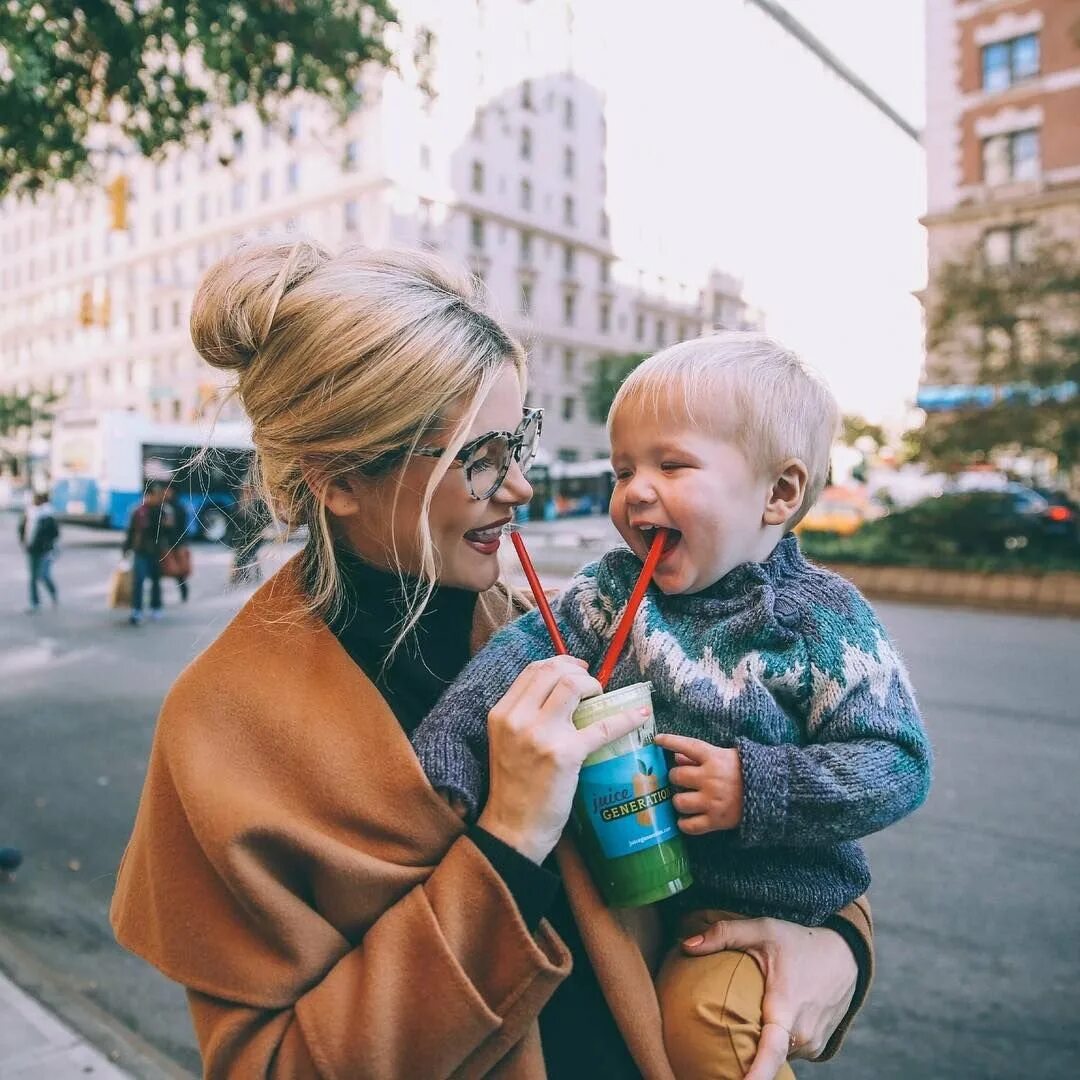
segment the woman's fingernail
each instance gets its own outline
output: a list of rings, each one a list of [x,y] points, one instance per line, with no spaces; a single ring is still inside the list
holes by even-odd
[[[701,935],[697,935],[684,940],[683,944],[688,947],[696,947],[704,943],[705,938]]]

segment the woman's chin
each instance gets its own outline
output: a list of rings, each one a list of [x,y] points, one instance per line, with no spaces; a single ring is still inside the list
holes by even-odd
[[[500,575],[500,567],[497,555],[482,556],[474,551],[470,551],[453,565],[445,568],[440,578],[440,584],[448,587],[477,592],[484,592],[495,584]]]

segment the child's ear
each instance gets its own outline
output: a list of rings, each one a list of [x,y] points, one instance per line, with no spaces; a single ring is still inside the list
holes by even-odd
[[[799,511],[805,498],[808,484],[808,471],[804,463],[798,459],[791,459],[784,464],[769,493],[763,516],[763,525],[783,525]]]

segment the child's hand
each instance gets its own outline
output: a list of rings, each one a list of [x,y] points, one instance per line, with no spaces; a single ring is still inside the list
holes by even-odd
[[[674,794],[673,803],[680,816],[679,828],[688,835],[698,835],[714,831],[735,829],[741,823],[743,812],[743,787],[740,757],[737,750],[715,746],[702,740],[667,734],[656,735],[656,743],[675,754],[675,766],[669,772],[670,783],[684,790]]]

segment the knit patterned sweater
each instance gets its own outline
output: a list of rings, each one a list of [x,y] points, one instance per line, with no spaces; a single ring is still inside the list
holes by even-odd
[[[743,818],[737,829],[686,838],[696,885],[681,897],[686,904],[817,925],[867,890],[871,875],[857,838],[882,829],[917,808],[928,794],[931,768],[930,749],[906,670],[866,599],[846,579],[806,561],[794,536],[784,538],[764,563],[740,565],[711,587],[696,594],[668,596],[651,586],[635,618],[629,643],[608,685],[611,690],[645,680],[652,682],[656,729],[738,749],[744,789]],[[553,654],[540,614],[534,611],[506,627],[473,659],[413,735],[414,748],[433,786],[448,789],[477,814],[487,795],[487,715],[527,664]],[[617,548],[581,570],[552,606],[569,652],[597,668],[642,566],[627,548]]]

